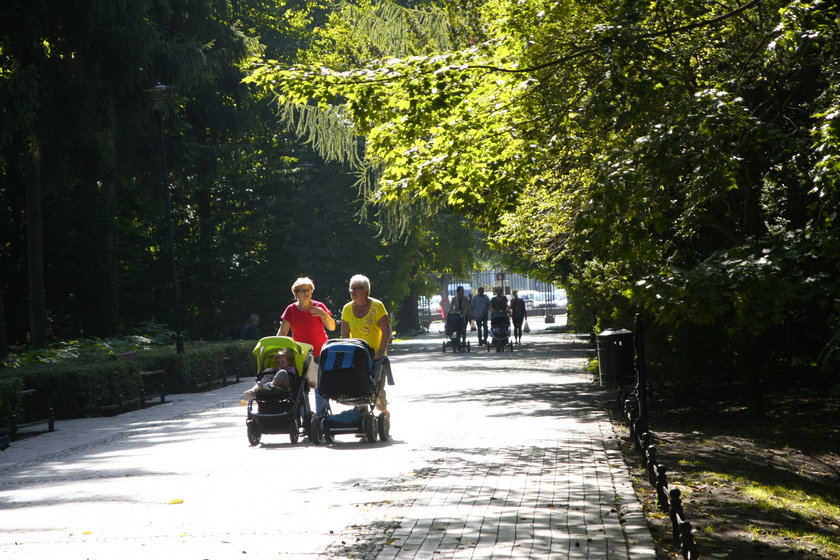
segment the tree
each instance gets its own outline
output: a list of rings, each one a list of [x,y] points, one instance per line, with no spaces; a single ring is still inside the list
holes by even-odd
[[[344,283],[355,271],[383,277],[407,267],[398,248],[378,238],[379,221],[356,219],[360,205],[351,175],[324,161],[275,122],[273,106],[242,81],[250,57],[262,52],[287,60],[312,38],[311,28],[324,18],[317,13],[310,18],[306,3],[288,4],[279,12],[275,3],[256,0],[230,5],[202,0],[103,3],[92,0],[55,10],[43,2],[4,5],[0,27],[0,97],[3,103],[0,157],[3,191],[2,291],[6,299],[3,309],[12,345],[27,337],[25,301],[47,296],[31,316],[39,321],[35,330],[54,339],[121,333],[144,321],[170,321],[173,315],[164,237],[159,145],[150,102],[142,92],[158,82],[172,86],[166,132],[180,284],[190,337],[217,337],[255,310],[274,315],[289,299],[286,288],[297,275],[315,275],[321,293],[339,303],[345,299]],[[29,289],[26,268],[41,261],[26,254],[25,224],[36,229],[37,210],[43,211],[44,288]],[[401,281],[376,281],[382,289],[402,289]],[[41,166],[34,170],[32,156],[40,156]],[[26,192],[34,206],[26,211]]]
[[[475,43],[408,56],[359,59],[353,67],[327,67],[332,58],[292,68],[266,60],[250,79],[274,92],[281,104],[305,121],[314,106],[346,126],[346,135],[365,137],[363,168],[375,170],[372,196],[379,204],[398,209],[423,203],[461,213],[486,232],[492,245],[512,253],[512,262],[541,269],[543,277],[568,285],[577,322],[628,323],[637,310],[656,320],[652,333],[658,371],[683,371],[687,380],[711,368],[710,360],[680,360],[688,346],[738,365],[753,411],[762,412],[759,370],[809,363],[827,340],[801,345],[808,325],[823,324],[839,312],[834,277],[823,272],[838,268],[836,205],[836,158],[836,6],[827,2],[668,3],[614,2],[519,2],[515,6],[491,0],[480,7],[488,35]],[[788,333],[776,353],[756,353],[781,331]]]
[[[409,277],[399,293],[408,297],[398,305],[404,309],[403,324],[416,324],[416,297],[429,271],[453,269],[464,272],[479,246],[464,220],[456,225],[447,206],[429,198],[391,198],[388,204],[381,203],[382,191],[373,188],[385,179],[381,174],[391,172],[391,167],[376,157],[371,135],[355,126],[357,113],[371,111],[371,118],[360,117],[374,127],[375,115],[381,108],[372,102],[349,102],[334,106],[323,104],[315,107],[300,99],[290,102],[281,96],[281,114],[285,123],[310,143],[323,157],[340,162],[355,170],[364,205],[361,218],[380,225],[385,242],[391,247],[400,247],[408,265],[401,271]],[[330,64],[342,69],[385,56],[401,56],[434,52],[464,38],[470,31],[466,17],[452,5],[439,7],[434,2],[405,8],[385,2],[341,3],[327,18],[325,24],[317,29],[311,46],[298,52],[298,62],[316,65]],[[460,29],[449,26],[453,16],[462,23]],[[267,83],[258,77],[246,80],[261,86]],[[452,186],[451,195],[456,198],[464,189]],[[274,61],[279,66],[287,65],[285,61]],[[354,126],[347,128],[347,122],[354,122]],[[452,238],[462,242],[453,244]],[[342,95],[353,95],[343,90]]]

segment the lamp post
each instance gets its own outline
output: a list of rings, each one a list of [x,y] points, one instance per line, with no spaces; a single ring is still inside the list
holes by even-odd
[[[180,354],[184,352],[184,344],[181,317],[181,311],[177,277],[177,271],[173,237],[173,226],[171,206],[171,197],[169,185],[165,143],[164,125],[165,107],[171,87],[157,83],[152,89],[144,90],[154,103],[153,110],[156,118],[159,134],[161,162],[162,168],[162,181],[164,193],[166,226],[167,226],[167,247],[169,255],[171,280],[172,285],[176,335],[176,351]]]

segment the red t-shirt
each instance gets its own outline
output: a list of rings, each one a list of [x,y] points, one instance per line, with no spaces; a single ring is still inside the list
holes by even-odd
[[[282,314],[281,318],[291,324],[292,331],[291,335],[294,340],[312,345],[314,356],[318,357],[321,351],[321,347],[328,338],[322,320],[308,311],[303,311],[299,309],[296,302],[288,305]],[[312,305],[323,309],[327,314],[332,315],[327,307],[322,303],[318,301],[312,300]]]

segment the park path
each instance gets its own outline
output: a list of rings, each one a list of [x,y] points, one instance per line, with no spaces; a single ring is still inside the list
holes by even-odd
[[[199,559],[252,558],[356,558],[384,560],[443,558],[529,558],[654,559],[652,541],[604,408],[609,396],[582,371],[589,351],[583,339],[546,330],[533,320],[532,331],[512,353],[487,352],[472,346],[471,353],[443,353],[438,332],[395,344],[392,357],[397,385],[388,387],[393,417],[391,441],[372,444],[341,435],[333,445],[290,444],[285,436],[264,436],[260,446],[248,447],[239,396],[250,381],[200,394],[172,395],[169,403],[113,417],[57,422],[57,432],[21,440],[0,455],[0,555],[24,560],[56,557],[67,559],[159,558]]]

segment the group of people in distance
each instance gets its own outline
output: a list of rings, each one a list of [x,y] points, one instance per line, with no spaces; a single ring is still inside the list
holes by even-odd
[[[375,406],[382,413],[390,417],[384,386],[385,379],[390,377],[390,367],[387,357],[387,349],[392,337],[392,331],[387,311],[381,300],[370,297],[371,283],[365,275],[357,274],[349,280],[349,290],[351,301],[344,305],[341,312],[341,337],[346,338],[358,338],[368,343],[374,351],[374,368],[383,368],[381,377],[382,383]],[[336,322],[327,306],[323,303],[313,299],[315,287],[311,278],[301,277],[292,284],[292,292],[296,301],[287,306],[281,316],[282,322],[277,332],[277,336],[292,336],[295,341],[312,345],[314,358],[318,363],[322,347],[328,339],[327,331],[336,330]],[[283,375],[280,379],[270,378],[258,381],[251,391],[257,391],[263,388],[282,387]],[[327,407],[326,401],[315,386],[315,411],[317,416],[323,416]]]
[[[513,290],[511,301],[504,295],[502,287],[494,287],[494,298],[489,298],[485,293],[484,287],[480,286],[476,295],[471,298],[465,296],[463,286],[457,286],[455,295],[449,305],[449,312],[461,313],[469,321],[474,321],[479,345],[487,344],[489,335],[488,324],[488,318],[493,312],[502,311],[510,316],[514,327],[514,338],[516,343],[520,344],[523,332],[523,324],[527,317],[527,312],[525,301],[518,297],[518,290]]]

